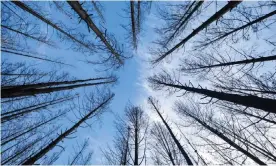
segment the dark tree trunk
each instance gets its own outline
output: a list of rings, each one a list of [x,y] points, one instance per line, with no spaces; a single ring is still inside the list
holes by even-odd
[[[181,27],[185,24],[187,23],[187,22],[191,17],[198,9],[203,3],[205,1],[199,1],[196,5],[192,10],[191,12],[190,10],[192,6],[193,6],[196,1],[193,1],[193,2],[189,7],[186,12],[180,20],[180,23],[174,32],[169,38],[166,43],[166,45],[173,39],[178,32]]]
[[[36,154],[23,163],[21,164],[24,165],[32,165],[38,160],[42,157],[48,152],[52,149],[61,141],[67,136],[75,130],[84,122],[88,119],[89,119],[92,114],[93,114],[99,109],[107,104],[114,96],[114,94],[113,94],[110,96],[104,101],[94,109],[92,110],[85,116],[80,120],[73,126],[69,129],[67,130],[59,136],[48,145],[44,148],[41,150]]]
[[[22,32],[18,30],[16,30],[10,27],[4,26],[6,25],[2,25],[0,26],[11,31],[22,35],[28,38],[30,38],[34,40],[38,41],[50,46],[54,47],[54,45],[47,42],[39,38],[26,33]]]
[[[134,3],[134,1],[130,1],[130,7],[131,21],[132,37],[133,46],[136,50],[137,46],[137,42],[136,38],[137,36],[136,31],[136,27],[135,22],[136,24],[135,18]]]
[[[120,63],[123,63],[118,52],[115,50],[107,40],[102,32],[98,28],[94,23],[90,17],[87,13],[82,7],[79,2],[75,1],[67,1],[74,11],[79,15],[81,19],[85,21],[87,24],[94,32],[100,39],[106,47],[116,58]]]
[[[115,82],[116,81],[109,81],[105,82],[100,82],[84,84],[80,84],[68,86],[62,86],[50,88],[34,88],[23,90],[22,89],[18,90],[10,89],[6,89],[2,90],[2,94],[1,98],[9,98],[16,97],[27,96],[31,96],[40,94],[56,92],[61,91],[73,89],[81,87],[92,86],[104,84],[107,84]]]
[[[1,49],[2,52],[4,52],[12,54],[26,57],[31,58],[37,59],[45,61],[59,64],[64,65],[73,66],[65,63],[64,63],[48,59],[44,58],[37,57],[35,56],[22,53],[15,52],[7,50]]]
[[[28,12],[32,15],[36,17],[47,24],[48,25],[52,26],[52,27],[60,32],[69,38],[73,41],[76,42],[89,49],[92,50],[90,46],[88,44],[84,43],[81,41],[77,39],[57,26],[57,25],[53,23],[49,20],[42,16],[38,13],[27,6],[22,2],[18,1],[12,1],[12,2],[23,10]]]
[[[4,139],[5,140],[1,140],[1,146],[3,146],[8,143],[22,136],[22,135],[26,135],[25,134],[30,132],[40,127],[41,126],[42,126],[52,121],[65,114],[66,113],[63,113],[50,119],[37,125],[33,127],[32,127],[24,132],[21,133],[16,135],[16,136],[13,137],[6,140]]]
[[[267,112],[276,113],[276,100],[272,99],[259,97],[255,96],[243,96],[235,94],[226,93],[222,92],[218,92],[206,89],[197,88],[186,86],[172,84],[163,82],[159,80],[152,78],[149,79],[149,80],[154,83],[161,85],[163,85],[176,88],[178,89],[182,89],[193,93],[198,93],[204,95],[205,95],[208,97],[215,98],[221,100],[227,101],[242,105],[247,107],[251,107],[263,110]]]
[[[217,41],[230,35],[238,31],[248,27],[259,22],[264,20],[276,14],[276,10],[275,10],[271,12],[261,17],[260,17],[257,19],[246,24],[231,31],[226,33],[223,35],[219,37],[218,37],[210,42],[207,42],[209,43],[203,45],[203,46],[207,46]]]
[[[129,143],[130,132],[130,128],[128,128],[127,138],[125,143],[126,143],[123,155],[123,160],[121,164],[123,165],[127,165],[127,159],[128,151],[129,145],[128,147]]]
[[[168,51],[155,60],[154,63],[156,63],[160,61],[166,57],[166,56],[170,54],[178,48],[184,44],[189,40],[196,35],[205,28],[209,26],[212,23],[221,17],[230,10],[238,5],[242,1],[229,1],[227,5],[226,5],[212,16],[197,28],[190,34],[180,42],[177,44],[172,48]]]
[[[213,133],[233,147],[248,157],[257,163],[261,165],[265,165],[267,164],[262,161],[257,157],[252,154],[248,151],[244,149],[231,140],[222,133],[215,129],[210,126],[204,122],[202,121],[198,118],[186,112],[185,114],[190,117],[192,118],[204,127]]]
[[[135,122],[134,137],[135,140],[134,141],[135,146],[134,153],[134,165],[138,165],[139,151],[138,135],[138,111],[136,108],[135,115]]]
[[[150,98],[149,97],[149,101],[154,108],[155,110],[158,114],[164,124],[168,130],[170,134],[177,146],[181,152],[184,158],[185,158],[188,165],[193,165],[192,161],[191,160],[188,155],[184,149],[181,145],[179,141],[177,139],[169,126],[166,122],[157,108],[154,103],[152,99]]]
[[[81,83],[91,81],[98,80],[109,79],[107,78],[101,77],[103,78],[98,78],[82,79],[78,80],[64,81],[45,82],[33,84],[22,85],[6,86],[1,87],[2,91],[4,89],[9,89],[13,90],[12,89],[16,90],[25,89],[40,88],[50,86],[67,85],[78,83]]]
[[[194,68],[182,69],[182,71],[203,69],[210,68],[220,67],[227,66],[235,65],[246,64],[254,63],[259,62],[271,61],[276,60],[276,55],[271,56],[263,57],[249,59],[237,61],[222,63],[212,65],[204,66],[196,67]]]
[[[67,101],[73,99],[73,97],[68,97],[70,98],[63,98],[52,101],[46,102],[31,106],[20,109],[19,109],[2,114],[1,113],[2,119],[1,123],[3,123],[24,115],[29,113],[34,112],[40,109],[47,108],[49,106],[64,102],[65,101]]]

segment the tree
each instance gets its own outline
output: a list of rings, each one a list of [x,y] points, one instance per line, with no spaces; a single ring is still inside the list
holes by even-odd
[[[11,86],[6,86],[2,87],[2,98],[10,98],[17,97],[34,95],[38,94],[49,93],[59,91],[68,90],[80,87],[91,86],[105,84],[114,83],[116,80],[116,78],[112,77],[108,78],[95,78],[83,80],[76,80],[60,82],[50,82],[34,84],[27,85]],[[92,83],[82,84],[76,84],[74,83],[79,83],[91,81],[96,80],[101,80],[103,79],[106,81]],[[69,85],[70,86],[59,86],[62,85],[67,85],[68,83]],[[71,86],[70,84],[74,84],[72,85]],[[57,86],[55,87],[52,86]]]
[[[183,157],[180,151],[176,145],[170,134],[166,128],[159,123],[154,123],[154,124],[151,130],[151,134],[154,141],[152,144],[152,148],[157,156],[161,156],[159,157],[158,157],[160,161],[164,161],[162,163],[170,164],[171,163],[173,165],[179,165],[183,164]]]
[[[155,101],[151,98],[148,99],[149,103],[153,106],[153,108],[158,114],[164,124],[169,132],[172,138],[177,146],[179,150],[182,154],[186,161],[188,165],[193,165],[193,164],[187,153],[181,145],[179,141],[178,141],[176,137],[172,131],[172,130],[167,123],[160,113],[159,110],[154,102]]]
[[[192,111],[187,107],[181,103],[179,102],[176,107],[177,107],[177,111],[183,115],[187,116],[190,118],[191,118],[208,130],[226,142],[230,145],[232,146],[239,151],[250,158],[257,163],[261,165],[266,165],[266,163],[265,163],[257,157],[255,156],[245,149],[238,145],[218,130],[212,127],[198,117],[197,118],[196,113],[192,113]],[[198,112],[198,110],[193,110],[193,112]],[[196,107],[192,107],[195,109],[196,109]]]
[[[83,21],[85,21],[88,27],[92,29],[97,36],[102,42],[106,47],[106,48],[111,54],[115,56],[115,57],[121,65],[123,63],[121,53],[122,55],[122,51],[116,49],[116,41],[109,41],[112,40],[109,38],[108,40],[105,36],[107,35],[102,32],[101,31],[95,24],[87,13],[82,7],[79,2],[75,1],[68,1],[68,3],[72,8],[80,17]],[[115,42],[112,47],[112,45],[111,42]]]
[[[215,91],[201,88],[201,87],[197,88],[185,85],[183,85],[178,81],[174,81],[169,74],[165,73],[164,74],[156,75],[148,79],[150,83],[151,83],[153,88],[158,89],[164,88],[173,89],[181,89],[189,92],[201,94],[206,96],[209,97],[230,102],[248,107],[252,107],[257,108],[263,110],[267,112],[276,113],[275,110],[276,103],[274,99],[264,98],[259,97],[250,95],[251,96],[244,96],[235,94],[220,92]]]
[[[125,109],[125,114],[124,118],[118,117],[115,124],[117,131],[114,142],[114,147],[112,148],[108,146],[107,149],[103,150],[102,151],[105,159],[108,164],[112,164],[119,165],[117,164],[125,165],[127,164],[140,165],[144,162],[146,162],[147,138],[148,123],[148,118],[144,111],[139,107],[131,105],[127,105]]]
[[[105,96],[101,98],[103,99],[100,99],[100,103],[97,105],[87,114],[82,118],[75,124],[69,129],[62,133],[55,139],[52,141],[46,146],[34,155],[22,163],[22,165],[31,165],[33,164],[42,157],[48,152],[56,146],[56,145],[70,134],[76,130],[80,125],[90,118],[100,110],[106,107],[109,102],[111,101],[114,96],[114,94],[108,94]]]
[[[230,2],[213,15],[198,27],[191,32],[193,33],[191,33],[186,37],[170,49],[165,52],[162,52],[157,59],[154,60],[153,63],[157,63],[161,61],[163,59],[168,55],[175,51],[178,48],[183,45],[189,40],[192,38],[201,31],[205,28],[209,26],[212,23],[221,17],[230,10],[238,5],[242,1],[230,1]]]

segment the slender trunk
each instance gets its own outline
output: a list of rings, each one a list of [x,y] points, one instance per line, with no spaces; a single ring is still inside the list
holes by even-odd
[[[205,1],[199,1],[189,14],[186,17],[186,15],[189,11],[193,5],[196,1],[194,1],[189,7],[186,12],[180,20],[181,22],[178,26],[174,32],[169,38],[166,43],[166,45],[173,39],[178,32],[181,27],[183,27],[184,23],[185,25],[191,17],[198,9],[203,3]]]
[[[26,107],[22,108],[7,112],[3,113],[1,113],[2,119],[3,121],[3,116],[8,116],[6,115],[17,113],[21,111],[27,110],[39,107],[39,106],[43,106],[49,104],[50,104],[63,100],[69,100],[75,98],[73,97],[68,97],[64,98],[61,98],[50,101],[44,102],[34,105],[33,105]]]
[[[171,152],[170,146],[166,138],[166,137],[163,132],[162,128],[158,125],[159,126],[156,126],[159,133],[160,134],[162,135],[162,139],[161,140],[167,154],[172,164],[172,165],[176,165],[174,161],[174,159]],[[158,129],[159,127],[159,131]]]
[[[114,96],[114,94],[113,94],[110,96],[104,101],[94,109],[92,110],[85,116],[69,129],[65,131],[65,132],[60,135],[54,140],[44,148],[40,150],[40,151],[23,163],[21,164],[24,165],[32,165],[38,160],[42,157],[52,149],[61,141],[67,136],[74,131],[83,123],[88,119],[99,109],[106,105]]]
[[[87,24],[94,32],[100,39],[106,47],[116,58],[121,64],[123,63],[120,58],[120,57],[119,53],[115,50],[107,40],[102,32],[98,28],[94,23],[90,17],[87,13],[82,7],[79,2],[75,1],[67,1],[74,11],[79,15],[81,19],[85,21]]]
[[[269,13],[264,15],[265,16],[260,17],[257,19],[246,24],[231,31],[224,34],[225,35],[220,36],[215,39],[211,41],[206,44],[202,45],[203,46],[207,46],[217,41],[230,35],[238,31],[248,27],[259,22],[264,20],[276,14],[276,10],[273,11]]]
[[[16,30],[10,27],[3,25],[0,26],[2,27],[16,33],[20,34],[24,36],[40,42],[48,45],[52,47],[56,47],[52,44],[51,44],[48,42],[39,38],[40,37],[36,37],[26,33],[22,32],[18,30]]]
[[[44,58],[37,57],[35,56],[22,53],[19,53],[7,50],[1,49],[2,52],[4,52],[16,55],[27,57],[41,60],[50,62],[64,65],[71,66],[73,66],[65,63],[64,63],[48,59]]]
[[[134,136],[134,140],[135,138],[134,143],[134,147],[135,145],[134,149],[135,147],[134,154],[134,165],[138,165],[139,150],[138,135],[138,111],[136,108],[135,115],[135,121]]]
[[[259,97],[255,96],[243,96],[235,94],[226,93],[222,92],[218,92],[206,89],[197,88],[186,86],[171,84],[167,83],[157,80],[150,78],[150,80],[158,84],[185,90],[190,92],[205,95],[208,97],[215,98],[221,100],[227,101],[242,105],[247,107],[251,107],[263,110],[267,112],[276,113],[276,100],[272,99]]]
[[[66,81],[46,82],[45,82],[33,84],[21,85],[9,86],[5,86],[1,87],[2,91],[4,89],[16,90],[31,89],[36,88],[40,88],[50,86],[67,85],[78,83],[81,83],[90,81],[99,80],[108,79],[108,77],[104,78],[106,77],[101,77],[99,78],[82,79],[76,80]]]
[[[10,1],[12,2],[23,10],[28,12],[32,15],[44,22],[48,25],[52,26],[52,27],[60,32],[69,38],[73,41],[76,42],[85,47],[88,49],[93,51],[93,50],[89,45],[89,44],[84,43],[80,40],[77,39],[73,36],[63,30],[55,24],[53,23],[49,20],[42,16],[38,13],[29,7],[24,4],[23,2],[17,1]]]
[[[150,98],[149,97],[149,101],[154,108],[155,110],[158,114],[164,124],[168,130],[170,134],[177,146],[181,152],[184,158],[185,158],[188,165],[193,165],[192,161],[191,160],[188,155],[184,149],[181,145],[179,141],[177,139],[169,126],[166,122],[157,108],[154,103],[152,99]]]
[[[240,109],[237,109],[226,106],[229,110],[229,111],[233,111],[243,115],[247,115],[258,119],[261,120],[271,123],[276,125],[276,121],[271,120],[264,117],[262,117],[255,115],[254,114],[239,110]]]
[[[133,47],[136,49],[137,47],[137,42],[136,38],[137,36],[136,32],[135,17],[134,5],[134,1],[130,1],[130,6],[131,12],[130,10],[131,18],[131,22],[132,36]]]
[[[170,54],[178,48],[184,44],[189,40],[196,35],[205,28],[209,26],[212,23],[221,17],[230,10],[238,5],[242,1],[229,1],[227,5],[226,5],[221,9],[213,15],[207,20],[197,28],[185,38],[168,51],[155,60],[154,64],[160,61],[166,57],[166,56]]]
[[[223,63],[211,65],[205,66],[196,67],[194,68],[182,69],[182,71],[196,70],[201,69],[220,67],[227,66],[235,65],[246,64],[254,63],[259,62],[271,61],[276,60],[276,55],[271,55],[273,56],[261,57],[255,58],[243,60],[230,62]]]
[[[22,100],[27,98],[29,97],[23,97],[19,98],[13,99],[2,101],[0,102],[3,103],[14,102],[20,100]],[[2,88],[1,87],[1,89],[2,89]]]
[[[270,159],[274,161],[276,161],[276,156],[274,155],[270,152],[269,151],[262,148],[251,142],[245,138],[242,137],[238,134],[237,134],[224,126],[219,124],[216,124],[217,128],[223,129],[225,133],[229,134],[232,137],[236,139],[248,147],[249,147],[257,151],[265,156]]]
[[[39,74],[23,74],[9,73],[1,73],[1,75],[8,76],[34,76]]]
[[[15,158],[23,153],[27,150],[32,147],[37,143],[50,135],[55,131],[53,130],[49,132],[41,138],[39,138],[27,145],[26,147],[19,151],[16,151],[14,155],[8,158],[3,161],[1,161],[1,164],[4,165],[6,164]]]
[[[248,151],[244,149],[231,140],[222,133],[215,129],[210,126],[204,122],[202,121],[198,118],[186,112],[185,113],[185,114],[192,118],[204,127],[216,135],[223,140],[236,149],[245,155],[250,158],[257,163],[261,165],[265,165],[267,164],[262,161],[257,157],[252,154]]]
[[[121,164],[122,165],[127,165],[127,159],[129,144],[130,130],[130,128],[128,128],[128,132],[126,142],[124,143],[126,143],[123,155],[123,160]]]
[[[74,158],[70,164],[71,165],[75,165],[75,163],[78,157],[82,154],[84,150],[86,145],[84,144],[81,149]]]
[[[25,134],[34,130],[52,121],[65,114],[66,113],[63,113],[50,119],[35,126],[31,128],[26,131],[19,134],[13,137],[6,140],[5,139],[0,141],[3,141],[1,142],[1,146],[3,146],[8,143],[22,136],[22,135],[26,135]]]
[[[141,30],[141,16],[142,18],[141,13],[141,1],[138,1],[137,4],[137,34],[139,34]]]
[[[69,90],[81,87],[92,86],[107,84],[116,82],[114,81],[107,81],[105,82],[101,82],[85,84],[81,84],[68,86],[64,86],[49,88],[37,89],[35,88],[26,90],[16,91],[2,90],[2,94],[1,98],[10,98],[15,97],[28,96],[32,96],[40,94],[50,93],[55,92],[67,90]]]
[[[19,117],[20,116],[22,116],[32,112],[34,112],[41,109],[46,108],[49,106],[50,106],[67,101],[73,99],[73,97],[69,97],[71,98],[63,98],[53,101],[41,103],[34,106],[27,107],[25,108],[19,109],[9,112],[5,113],[0,116],[2,116],[2,120],[1,123],[3,123]]]

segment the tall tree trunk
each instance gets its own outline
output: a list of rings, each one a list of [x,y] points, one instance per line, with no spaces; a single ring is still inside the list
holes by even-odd
[[[180,42],[177,44],[172,48],[162,55],[155,60],[154,63],[160,62],[163,59],[168,55],[175,51],[178,48],[184,44],[189,40],[196,35],[205,28],[209,26],[212,23],[221,17],[230,10],[238,5],[242,1],[229,1],[227,5],[226,5],[221,9],[213,15],[207,20],[203,23],[185,38]]]
[[[135,133],[134,137],[135,141],[134,139],[134,147],[135,145],[134,149],[135,147],[134,152],[134,165],[138,165],[139,151],[138,135],[138,109],[136,109],[135,114],[135,122],[134,135]]]
[[[229,62],[221,63],[212,65],[196,67],[195,68],[181,69],[182,71],[186,71],[202,69],[219,67],[235,65],[246,64],[254,63],[259,62],[271,61],[276,60],[276,55],[271,55],[273,56],[261,57],[248,59],[244,60]]]
[[[42,58],[31,55],[26,54],[22,53],[14,52],[9,50],[5,50],[1,48],[1,51],[4,52],[12,54],[26,57],[31,58],[37,59],[45,61],[59,64],[64,65],[73,66],[65,63],[64,63],[52,60],[46,58]]]
[[[223,140],[236,149],[254,161],[258,164],[262,165],[266,165],[267,164],[262,161],[257,157],[252,154],[248,151],[244,149],[231,140],[222,133],[215,129],[210,126],[204,122],[202,121],[198,118],[185,111],[185,114],[188,116],[192,118],[204,127],[216,135]]]
[[[264,120],[263,121],[271,123],[276,125],[276,121],[275,121],[265,118],[265,116],[263,117],[258,116],[251,113],[245,112],[246,111],[241,111],[241,110],[226,106],[227,109],[229,109],[229,111],[233,111],[239,114],[246,115],[256,118],[260,120]]]
[[[149,80],[155,84],[159,85],[163,85],[179,89],[181,89],[194,93],[205,95],[208,97],[215,98],[221,100],[227,101],[242,105],[247,107],[251,107],[263,110],[267,112],[276,113],[276,100],[272,99],[259,97],[255,96],[243,96],[235,94],[226,93],[222,92],[218,92],[206,89],[197,88],[186,86],[179,85],[167,83],[151,77]]]
[[[66,113],[63,113],[50,119],[44,122],[40,123],[37,125],[33,127],[32,127],[29,129],[19,134],[18,134],[15,136],[11,138],[5,138],[3,139],[2,137],[1,142],[1,146],[3,146],[8,143],[22,136],[23,135],[24,135],[40,127],[41,126],[42,126],[52,121],[65,114]]]
[[[134,1],[130,1],[130,9],[131,21],[132,37],[133,46],[136,50],[137,48],[137,38],[136,25],[135,16],[134,5]]]
[[[38,37],[33,36],[29,34],[22,32],[18,30],[16,30],[10,27],[3,25],[0,26],[11,31],[22,35],[28,38],[31,38],[32,39],[40,42],[50,46],[53,47],[55,47],[54,44],[52,44],[46,41],[41,39]]]
[[[102,77],[98,78],[82,79],[77,80],[65,81],[61,81],[45,82],[32,84],[20,85],[5,86],[1,87],[2,91],[4,89],[11,89],[18,90],[23,89],[40,88],[50,86],[67,85],[78,83],[81,83],[91,81],[98,80],[109,79],[108,77],[104,78],[106,77]]]
[[[25,147],[21,150],[14,152],[16,153],[6,159],[2,161],[1,162],[2,166],[3,165],[9,164],[7,163],[9,162],[22,154],[27,150],[32,147],[37,143],[44,139],[44,138],[48,137],[54,132],[56,131],[54,130],[51,131],[46,134],[41,138],[39,138],[34,141],[30,143]],[[3,151],[0,153],[2,154],[5,152]]]
[[[130,128],[128,128],[127,138],[125,142],[126,143],[123,155],[123,160],[121,164],[122,165],[127,165],[127,158],[129,146],[129,142],[130,132]]]
[[[52,27],[60,32],[69,38],[73,41],[76,42],[90,50],[93,51],[93,49],[88,45],[90,44],[87,44],[77,39],[73,36],[66,32],[55,24],[53,23],[49,20],[42,16],[38,13],[26,5],[22,2],[18,1],[10,1],[12,2],[23,10],[28,12],[32,15],[36,17],[47,24],[48,25],[52,26]]]
[[[164,124],[168,130],[170,134],[177,146],[181,152],[184,158],[185,158],[188,165],[193,165],[192,161],[191,160],[188,155],[184,149],[181,145],[179,141],[177,139],[169,126],[164,119],[154,103],[152,99],[153,98],[150,98],[148,99],[150,103],[154,108],[155,110],[158,114]]]
[[[2,119],[1,123],[3,123],[19,117],[29,113],[34,112],[40,109],[46,108],[53,105],[64,102],[64,101],[68,101],[74,98],[75,97],[71,97],[67,98],[63,98],[48,102],[46,102],[31,106],[20,109],[19,109],[2,114],[1,113]]]
[[[198,9],[203,3],[205,1],[201,1],[197,2],[196,6],[191,10],[193,11],[190,11],[191,7],[193,6],[196,1],[193,1],[193,2],[189,7],[185,13],[179,21],[180,21],[180,23],[174,32],[169,38],[166,43],[166,45],[172,40],[179,31],[180,28],[184,26],[183,25],[187,23],[187,22],[191,17]],[[190,12],[188,15],[189,10]]]
[[[100,85],[105,84],[113,83],[116,81],[108,81],[104,82],[100,82],[84,84],[80,84],[68,86],[62,86],[50,88],[33,88],[24,90],[17,90],[11,89],[13,90],[7,89],[2,90],[2,94],[1,98],[9,98],[25,96],[31,96],[39,94],[49,93],[61,91],[73,89],[81,87],[92,86]]]
[[[90,17],[87,13],[82,7],[78,1],[67,1],[74,11],[79,15],[81,19],[85,21],[87,24],[94,32],[100,39],[106,47],[116,58],[121,64],[123,63],[118,52],[115,50],[107,40],[102,32],[98,28],[94,23]]]
[[[264,16],[257,18],[257,19],[246,24],[233,30],[228,32],[223,35],[216,38],[207,43],[202,45],[203,47],[204,45],[204,47],[209,45],[217,41],[230,35],[238,31],[253,25],[254,24],[255,24],[268,18],[276,14],[276,10],[275,10],[271,12],[264,15]]]
[[[32,165],[38,160],[42,157],[52,149],[61,141],[67,136],[74,131],[83,123],[88,119],[89,119],[91,115],[92,115],[99,109],[106,105],[114,96],[114,94],[112,94],[104,101],[100,104],[94,109],[92,110],[80,120],[77,123],[60,135],[54,140],[44,148],[40,150],[40,151],[23,163],[21,164],[24,165]]]

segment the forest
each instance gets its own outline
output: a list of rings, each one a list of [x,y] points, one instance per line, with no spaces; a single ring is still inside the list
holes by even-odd
[[[276,164],[276,1],[206,1],[202,0],[188,1],[95,1],[1,1],[1,165],[225,165],[265,165]]]

